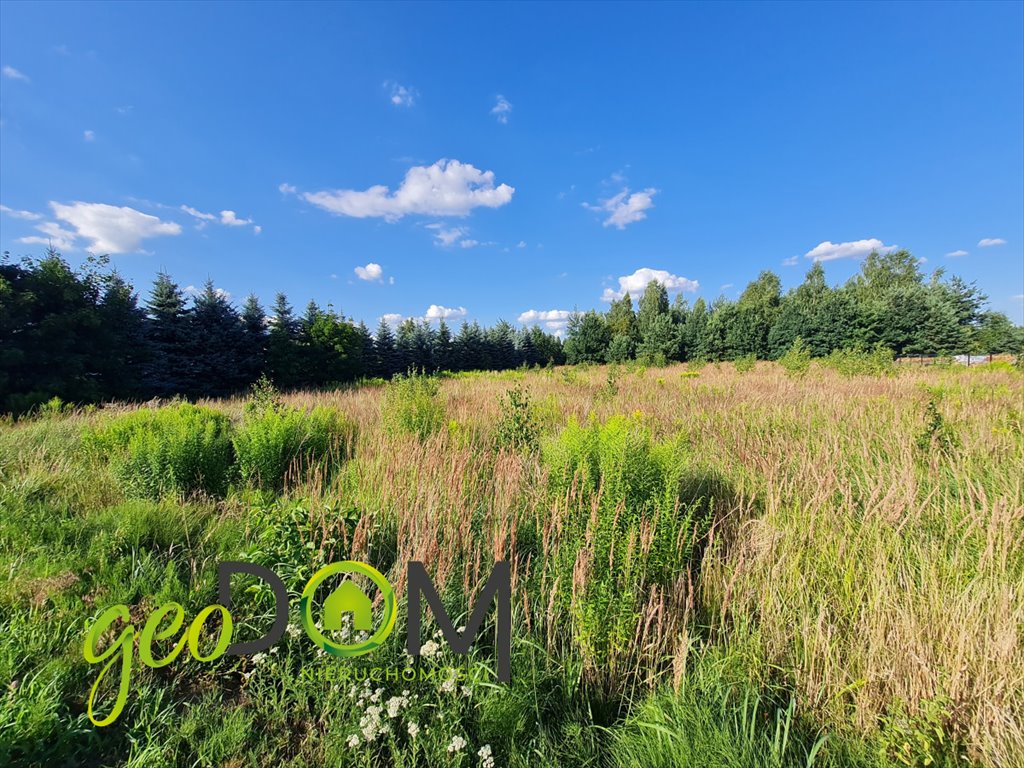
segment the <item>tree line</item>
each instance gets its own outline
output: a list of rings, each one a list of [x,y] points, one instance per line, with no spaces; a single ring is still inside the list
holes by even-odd
[[[829,286],[821,262],[813,264],[801,285],[783,295],[779,277],[767,270],[750,283],[735,302],[721,297],[708,305],[702,298],[689,305],[679,294],[671,304],[665,287],[654,280],[645,287],[636,311],[629,293],[614,301],[607,312],[574,313],[570,318],[564,348],[567,363],[620,362],[635,359],[651,364],[691,360],[718,361],[750,356],[760,359],[779,359],[799,337],[815,357],[825,356],[834,350],[883,345],[898,355],[948,355],[966,353],[1021,353],[1024,349],[1024,329],[1017,327],[1002,313],[985,310],[987,297],[973,284],[939,270],[926,278],[913,254],[904,250],[869,254],[858,273],[842,286]]]
[[[841,287],[828,286],[821,263],[815,263],[800,286],[782,295],[779,277],[765,271],[733,302],[721,297],[709,305],[700,298],[691,306],[678,295],[671,305],[664,285],[651,281],[635,308],[628,292],[604,311],[572,312],[564,341],[536,327],[518,328],[503,320],[488,328],[464,321],[456,334],[443,320],[437,326],[407,318],[394,331],[383,319],[375,331],[333,309],[310,302],[299,316],[281,292],[268,312],[252,294],[238,310],[209,280],[202,291],[190,297],[167,274],[159,273],[143,305],[131,286],[111,269],[106,257],[91,257],[77,270],[51,249],[44,258],[0,261],[0,412],[23,412],[55,396],[76,403],[175,396],[216,397],[237,393],[265,374],[280,388],[325,387],[368,377],[388,378],[411,368],[427,371],[497,370],[536,365],[639,361],[650,364],[689,360],[725,360],[752,355],[764,360],[778,358],[800,337],[816,357],[837,349],[882,344],[898,354],[1019,353],[1024,349],[1024,332],[1001,313],[984,310],[987,299],[975,285],[937,271],[926,279],[913,256],[905,251],[869,255],[858,274]]]
[[[375,332],[330,307],[322,308],[311,301],[300,316],[281,292],[268,313],[254,294],[247,297],[239,311],[209,280],[202,291],[191,297],[165,273],[158,274],[147,300],[141,304],[131,285],[111,270],[106,257],[90,257],[77,271],[52,249],[45,257],[12,263],[6,254],[0,266],[0,412],[24,412],[56,396],[75,403],[172,397],[221,397],[243,391],[264,374],[283,389],[327,387],[368,377],[388,378],[411,369],[429,372],[502,369],[565,363],[561,339],[536,327],[518,329],[504,320],[488,328],[464,321],[456,334],[442,319],[437,326],[407,318],[394,330],[382,319]]]

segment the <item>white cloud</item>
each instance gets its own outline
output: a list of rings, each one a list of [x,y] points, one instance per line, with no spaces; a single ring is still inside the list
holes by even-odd
[[[383,321],[392,327],[396,327],[402,323],[405,319],[405,318],[401,313],[388,313],[383,315],[378,319]]]
[[[840,243],[833,243],[829,241],[822,242],[807,253],[804,257],[820,262],[844,258],[862,258],[874,251],[885,253],[898,249],[895,245],[888,246],[883,244],[881,240],[873,238]]]
[[[354,190],[338,190],[307,193],[303,195],[307,201],[331,213],[359,218],[383,217],[391,222],[410,214],[445,216],[466,216],[476,207],[497,208],[510,202],[515,189],[507,184],[494,185],[494,171],[481,172],[472,165],[453,160],[442,159],[430,166],[415,166],[410,168],[398,189],[393,194],[387,186],[375,185],[364,191]]]
[[[513,106],[505,97],[499,94],[496,99],[496,105],[490,110],[490,114],[494,115],[499,123],[507,125]]]
[[[1018,294],[1011,297],[1013,300],[1020,301],[1024,301],[1024,294]]]
[[[13,218],[25,220],[38,220],[44,217],[40,214],[29,211],[12,209],[4,205],[0,205],[0,212],[2,212]]]
[[[531,309],[521,313],[518,317],[519,324],[536,324],[542,322],[546,322],[563,323],[567,322],[571,312],[567,310],[535,310]]]
[[[619,288],[618,292],[608,287],[603,291],[602,301],[610,301],[621,299],[628,291],[633,298],[642,295],[648,283],[653,280],[659,282],[669,291],[676,291],[695,292],[699,287],[700,282],[672,274],[665,270],[657,270],[649,268],[640,268],[630,275],[618,277]]]
[[[519,242],[516,247],[520,249],[526,248],[528,244],[524,241],[519,241]]]
[[[259,225],[254,225],[253,228],[253,233],[257,235],[261,234],[263,228]]]
[[[26,75],[12,66],[4,65],[2,69],[2,73],[5,78],[13,80],[18,80],[26,82],[30,82],[30,78]]]
[[[647,217],[646,211],[653,207],[652,197],[659,191],[654,188],[649,188],[631,194],[628,188],[624,188],[621,192],[610,198],[601,201],[596,205],[583,202],[583,207],[589,210],[609,214],[603,223],[604,227],[613,226],[619,229],[624,229],[626,225],[642,220]]]
[[[355,267],[354,272],[361,280],[368,281],[381,281],[383,273],[382,266],[374,262],[370,262],[363,266],[359,266]]]
[[[433,304],[428,307],[423,319],[429,320],[450,319],[450,318],[463,317],[467,316],[467,311],[466,307],[450,308],[439,305]]]
[[[250,225],[254,223],[251,219],[239,219],[233,210],[224,210],[220,212],[220,223],[229,226],[243,226]]]
[[[19,242],[26,244],[37,244],[51,246],[60,251],[75,250],[76,233],[64,229],[58,224],[54,222],[45,222],[36,226],[36,230],[44,233],[45,237],[35,236],[20,237]]]
[[[796,266],[799,262],[799,256],[790,256],[782,261],[783,266]]]
[[[396,82],[392,81],[385,81],[384,87],[390,89],[390,100],[393,105],[397,106],[412,107],[419,95],[418,91],[415,88],[403,86]]]
[[[85,130],[83,133],[83,139],[88,142],[91,142],[95,140],[95,132],[92,130]]]
[[[181,225],[175,222],[163,221],[159,218],[128,207],[120,207],[97,203],[76,202],[67,205],[55,202],[50,203],[56,218],[70,225],[76,231],[74,237],[90,240],[89,249],[95,252],[116,254],[140,252],[143,239],[161,236],[178,235],[182,230]]]
[[[724,291],[726,290],[734,287],[734,284],[730,283],[726,283],[728,284],[724,284],[720,287],[720,291]]]
[[[297,193],[297,188],[291,184],[285,183],[281,183],[278,187],[279,191],[283,194],[288,195]]]
[[[434,230],[434,237],[437,244],[443,246],[450,246],[468,234],[468,229],[463,227],[447,227],[443,224],[439,223],[425,225],[429,229]]]
[[[202,212],[184,204],[180,206],[180,210],[181,210],[193,217],[205,221],[213,221],[218,218],[213,214]]]
[[[531,309],[524,312],[519,315],[518,322],[524,325],[535,325],[542,324],[551,332],[558,336],[562,336],[565,333],[571,312],[567,310],[559,310],[555,309],[543,311]]]
[[[956,250],[945,254],[946,257],[954,258],[967,256],[970,252],[960,249],[962,250]]]
[[[1006,244],[1006,240],[1001,238],[984,238],[979,241],[978,246],[981,247],[989,247],[1002,245]]]
[[[459,242],[460,247],[464,249],[472,248],[480,244],[478,240],[472,239],[464,239]]]

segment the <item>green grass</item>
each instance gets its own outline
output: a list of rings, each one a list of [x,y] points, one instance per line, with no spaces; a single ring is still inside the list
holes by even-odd
[[[1012,684],[1024,667],[1008,632],[1023,616],[1022,489],[1013,469],[1024,459],[1020,374],[1013,371],[928,371],[846,377],[815,366],[793,381],[769,363],[748,372],[707,366],[696,381],[681,381],[682,367],[661,377],[611,374],[606,368],[409,380],[337,393],[258,401],[108,413],[57,410],[0,427],[0,672],[0,764],[35,766],[483,766],[489,753],[497,766],[676,768],[723,766],[766,768],[1010,765],[1022,754],[1020,701]],[[319,565],[351,557],[373,563],[399,584],[406,559],[426,561],[457,626],[465,620],[470,593],[498,556],[515,562],[512,683],[495,683],[489,623],[466,659],[442,647],[417,663],[427,669],[463,668],[477,675],[472,681],[331,681],[306,675],[341,668],[298,632],[297,593]],[[81,655],[86,626],[102,609],[119,602],[130,606],[137,628],[159,604],[177,600],[190,618],[215,599],[215,565],[228,558],[259,562],[281,574],[292,596],[290,630],[270,654],[200,664],[183,658],[162,670],[134,665],[128,706],[114,725],[98,730],[85,716],[85,700],[97,672]],[[261,583],[243,579],[233,593],[236,631],[251,636],[267,626],[273,608]],[[339,663],[354,677],[375,666],[404,668],[404,615],[390,640],[372,655]]]

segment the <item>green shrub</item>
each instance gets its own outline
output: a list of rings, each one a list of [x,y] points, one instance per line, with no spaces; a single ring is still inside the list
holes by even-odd
[[[823,359],[823,364],[846,376],[866,375],[871,376],[895,375],[897,371],[892,350],[879,343],[869,350],[858,347],[839,350],[835,350]]]
[[[232,438],[242,480],[251,486],[263,490],[277,491],[283,488],[287,478],[300,479],[316,468],[330,469],[347,458],[356,427],[341,414],[331,408],[318,407],[308,412],[274,403],[259,403],[255,401],[247,408],[243,425]]]
[[[421,440],[443,427],[446,421],[444,404],[441,399],[439,381],[434,377],[412,371],[410,373],[396,376],[387,387],[384,395],[382,417],[386,430],[392,434],[413,434]]]
[[[538,447],[540,431],[534,411],[527,391],[518,385],[503,394],[500,404],[500,414],[495,435],[495,443],[497,448],[532,451]]]
[[[114,474],[124,491],[129,495],[157,499],[168,495],[185,496],[200,492],[218,496],[225,495],[232,476],[234,458],[230,436],[230,422],[226,415],[213,409],[183,403],[158,409],[142,409],[123,415],[88,435],[85,440],[93,449],[108,457]]]
[[[955,452],[959,447],[959,439],[952,425],[947,422],[938,408],[935,399],[929,399],[925,409],[925,423],[924,427],[917,437],[916,442],[918,449],[924,452],[936,451],[939,453],[949,455]]]
[[[569,545],[559,554],[566,584],[578,582],[581,552],[586,553],[586,578],[572,602],[573,628],[588,667],[614,680],[628,658],[636,654],[635,639],[639,619],[652,588],[671,589],[675,579],[686,572],[698,541],[711,525],[711,498],[684,499],[681,494],[689,462],[680,438],[656,442],[639,417],[614,416],[602,425],[592,420],[586,427],[572,420],[559,436],[544,444],[543,459],[549,470],[550,491],[554,497],[576,496],[581,509],[570,524]]]
[[[808,372],[810,366],[811,354],[810,349],[801,337],[797,337],[789,348],[779,360],[779,364],[782,366],[789,376],[796,378],[803,377]]]
[[[753,370],[756,364],[756,354],[751,353],[737,358],[733,361],[737,372],[742,374]]]

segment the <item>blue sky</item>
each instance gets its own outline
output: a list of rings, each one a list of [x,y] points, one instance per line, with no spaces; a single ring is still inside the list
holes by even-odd
[[[672,4],[432,5],[20,3],[0,4],[0,246],[14,255],[40,255],[49,239],[75,264],[90,250],[108,252],[144,297],[157,270],[165,269],[183,286],[200,286],[209,276],[238,303],[252,290],[267,304],[283,289],[299,311],[311,297],[373,325],[382,315],[546,322],[555,330],[568,309],[607,306],[604,300],[655,275],[686,298],[734,296],[764,268],[778,272],[787,288],[799,283],[814,259],[822,257],[831,283],[848,279],[871,246],[905,246],[926,262],[977,281],[996,309],[1024,318],[1024,4]]]

